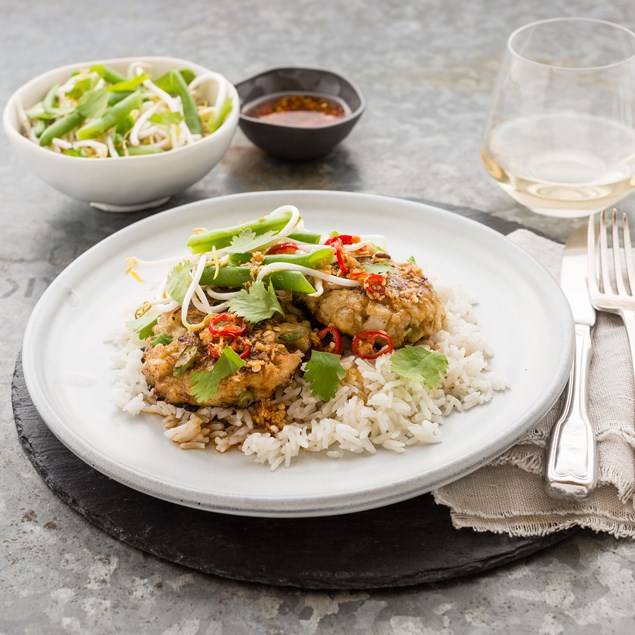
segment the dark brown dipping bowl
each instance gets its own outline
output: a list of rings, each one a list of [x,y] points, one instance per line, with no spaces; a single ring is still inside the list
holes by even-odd
[[[243,132],[255,145],[276,158],[288,160],[310,160],[327,154],[348,135],[359,119],[365,108],[364,98],[355,85],[342,76],[328,70],[294,67],[269,69],[235,85],[241,101],[241,109],[239,124]],[[267,122],[244,114],[245,110],[255,101],[276,93],[286,92],[318,93],[327,97],[334,97],[344,102],[350,112],[336,122],[325,126],[309,127]]]

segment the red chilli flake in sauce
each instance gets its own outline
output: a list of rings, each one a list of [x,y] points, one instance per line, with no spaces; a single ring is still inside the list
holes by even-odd
[[[266,98],[247,108],[243,114],[270,123],[306,127],[318,127],[333,124],[348,114],[343,105],[338,101],[332,98],[315,94],[278,94]]]

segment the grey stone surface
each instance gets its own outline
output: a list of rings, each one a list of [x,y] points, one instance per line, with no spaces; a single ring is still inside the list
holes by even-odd
[[[635,622],[635,544],[584,533],[525,562],[460,581],[397,591],[324,593],[270,588],[207,577],[156,560],[107,537],[66,507],[42,484],[18,446],[9,401],[11,374],[26,319],[46,284],[83,249],[143,215],[108,216],[56,193],[19,165],[3,137],[0,141],[1,242],[0,293],[4,330],[1,364],[0,493],[0,633],[163,633],[167,634],[322,633],[631,633]],[[368,110],[349,138],[334,154],[319,162],[303,165],[283,164],[265,157],[238,134],[220,166],[170,205],[231,192],[289,188],[341,189],[423,198],[474,207],[540,230],[562,240],[577,223],[536,217],[507,198],[485,175],[478,157],[479,137],[504,41],[510,30],[537,18],[582,14],[635,26],[635,10],[629,0],[600,3],[589,0],[465,1],[386,2],[282,0],[221,2],[73,2],[68,0],[16,3],[0,1],[0,95],[2,103],[22,82],[50,68],[78,60],[134,54],[170,54],[195,60],[217,69],[236,81],[266,67],[285,64],[313,64],[340,70],[357,82],[367,98]]]

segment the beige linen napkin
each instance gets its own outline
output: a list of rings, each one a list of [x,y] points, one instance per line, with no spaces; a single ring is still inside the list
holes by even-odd
[[[594,353],[591,363],[589,393],[589,413],[598,443],[599,471],[599,486],[589,499],[579,502],[556,501],[544,492],[542,481],[545,463],[545,449],[551,429],[559,414],[559,403],[515,446],[488,465],[461,479],[434,492],[436,502],[450,507],[454,527],[509,534],[515,536],[544,535],[576,525],[610,533],[617,537],[635,537],[635,419],[633,397],[633,374],[626,333],[618,316],[599,314],[593,335]],[[508,236],[545,266],[558,281],[563,246],[524,230],[518,230]]]

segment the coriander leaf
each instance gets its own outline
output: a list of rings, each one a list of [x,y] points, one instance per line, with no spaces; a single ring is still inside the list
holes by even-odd
[[[334,397],[346,372],[340,362],[341,355],[313,350],[310,359],[306,364],[304,377],[311,385],[312,394],[316,396],[326,403]]]
[[[146,313],[146,314],[137,319],[126,322],[126,327],[130,330],[137,333],[140,339],[144,340],[152,335],[152,328],[156,325],[159,315],[159,314]]]
[[[336,237],[340,235],[340,233],[336,231],[332,231],[329,233],[329,237],[334,238],[332,237]]]
[[[416,265],[417,264],[415,259],[414,256],[411,255],[407,260],[409,262]]]
[[[164,333],[162,333],[156,337],[151,341],[151,345],[154,349],[154,347],[160,344],[165,346],[171,343],[173,339],[172,337]]]
[[[185,261],[176,264],[168,275],[166,286],[166,291],[174,300],[180,304],[184,301],[185,295],[190,284],[190,278],[191,264]]]
[[[183,115],[179,112],[164,112],[162,113],[156,113],[149,118],[149,121],[155,123],[167,125],[173,124],[177,124],[184,120]]]
[[[378,274],[382,274],[392,272],[394,269],[393,265],[377,263],[375,264],[371,264],[363,265],[363,270],[369,273]]]
[[[447,374],[448,366],[448,361],[445,355],[427,349],[420,346],[407,346],[397,350],[393,354],[391,360],[391,368],[393,372],[405,378],[413,381],[422,382],[430,389],[436,388],[440,385],[443,375]]]
[[[70,98],[75,99],[79,99],[86,93],[94,88],[97,83],[98,79],[94,77],[88,77],[81,80],[77,81],[71,90],[67,94]]]
[[[247,322],[254,323],[271,318],[276,312],[284,317],[284,312],[275,294],[275,289],[271,283],[267,289],[263,282],[254,282],[251,286],[249,290],[242,289],[235,296],[229,300],[228,305],[229,310],[239,316],[244,318]]]
[[[272,241],[272,239],[279,233],[272,230],[258,235],[251,229],[244,229],[237,235],[233,237],[231,243],[227,249],[228,253],[241,253],[250,252]]]
[[[110,92],[117,92],[132,91],[134,90],[145,81],[151,77],[146,73],[141,74],[136,76],[136,77],[119,82],[113,84],[106,89]]]
[[[77,109],[85,118],[90,119],[100,117],[105,111],[108,105],[108,92],[104,89],[94,89],[84,94],[78,102]]]
[[[190,394],[194,396],[199,403],[207,402],[214,397],[222,380],[231,375],[245,365],[245,361],[232,349],[227,345],[211,371],[193,372],[190,378],[191,384]]]

